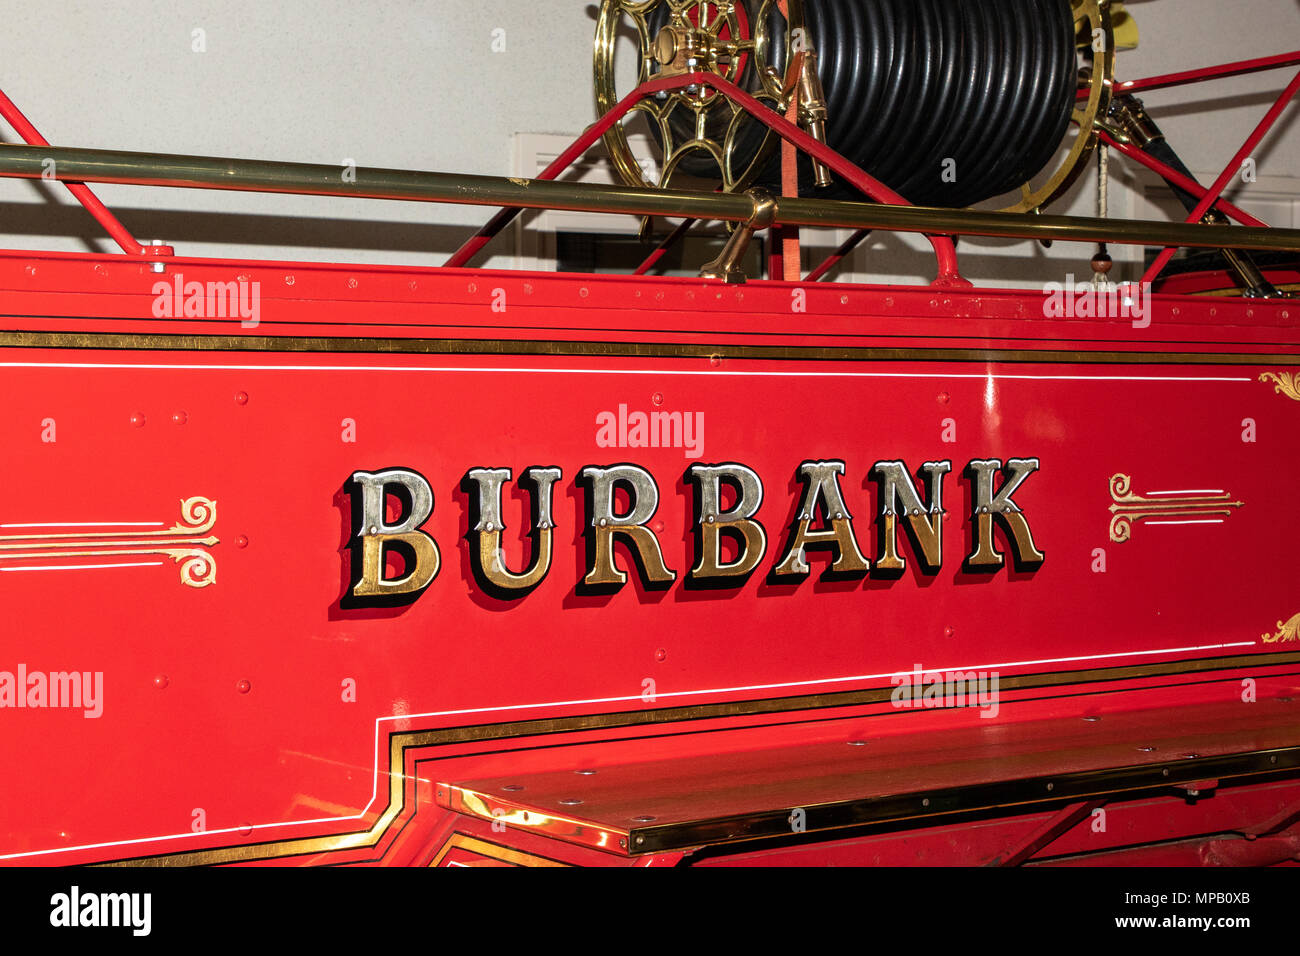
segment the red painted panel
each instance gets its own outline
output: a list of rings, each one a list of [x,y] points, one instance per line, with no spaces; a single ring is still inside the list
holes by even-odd
[[[1293,554],[1300,516],[1288,503],[1300,405],[1259,377],[1274,365],[1044,362],[756,360],[5,348],[0,351],[0,445],[5,451],[0,537],[37,552],[12,536],[82,532],[163,531],[182,518],[181,501],[198,495],[216,502],[213,583],[190,588],[172,556],[145,553],[1,559],[0,670],[103,672],[102,716],[40,708],[1,709],[0,765],[18,768],[0,794],[0,857],[46,861],[43,852],[74,846],[97,858],[368,828],[384,803],[388,733],[436,727],[888,687],[896,670],[976,668],[1014,675],[1296,650],[1294,642],[1262,643],[1297,612]],[[827,560],[814,555],[808,581],[768,581],[797,510],[801,461],[844,460],[843,492],[864,554],[876,557],[874,462],[950,460],[942,570],[922,575],[911,550],[902,580],[819,581]],[[340,604],[349,580],[347,477],[400,465],[429,479],[436,507],[424,530],[438,542],[444,566],[425,594],[407,609],[351,610]],[[558,465],[556,557],[548,577],[530,596],[508,604],[483,594],[469,572],[468,502],[459,485],[468,468]],[[678,582],[662,593],[634,581],[610,597],[577,593],[585,562],[581,468],[630,461],[653,473],[662,498],[653,526]],[[694,462],[742,462],[762,476],[768,551],[757,575],[737,591],[690,591],[681,583],[692,565],[692,501],[682,473]],[[973,458],[1039,458],[1042,462],[1015,496],[1047,561],[1035,572],[966,573],[971,491],[959,472]],[[1133,492],[1171,499],[1170,492],[1226,492],[1230,513],[1134,524],[1129,541],[1111,541],[1112,476],[1131,475]],[[623,409],[700,416],[699,448],[601,447],[596,416]],[[696,283],[601,284],[601,309],[637,312],[632,341],[689,342],[684,326],[686,316],[628,302],[636,291],[713,292]],[[267,309],[268,328],[304,335],[288,321],[367,321],[334,332],[361,335],[386,307],[312,293]],[[109,316],[127,300],[107,293],[76,300],[57,287],[21,301],[23,329],[71,327],[64,315]],[[1215,336],[1214,353],[1265,348],[1293,328],[1179,329],[1165,302],[1163,334],[1188,351]],[[836,344],[862,344],[861,329],[829,313],[772,319],[794,344],[822,344],[806,328],[836,329]],[[1030,323],[1016,333],[1044,345],[1116,332],[1099,323]],[[554,298],[529,323],[528,338],[550,338],[576,282],[536,279]],[[510,486],[505,498],[508,563],[523,565],[527,502]],[[915,312],[892,319],[890,346],[969,347],[968,339],[920,339],[925,319]],[[486,336],[485,308],[444,307],[453,329],[431,333],[426,302],[417,334],[457,336],[471,321]],[[773,311],[789,290],[762,285],[744,293]],[[587,338],[602,338],[614,312],[596,312]],[[1038,296],[991,298],[1042,311]],[[983,334],[1009,319],[974,319]],[[88,265],[55,259],[56,270]]]

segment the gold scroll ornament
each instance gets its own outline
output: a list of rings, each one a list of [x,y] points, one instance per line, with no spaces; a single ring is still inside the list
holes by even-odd
[[[217,503],[213,500],[198,496],[180,500],[181,519],[169,528],[155,531],[74,531],[55,533],[26,533],[0,536],[0,570],[9,561],[35,562],[29,568],[43,570],[76,570],[84,568],[48,562],[52,559],[143,556],[155,555],[171,558],[179,567],[180,583],[192,588],[204,588],[216,582],[216,559],[206,550],[220,543],[217,537],[205,535],[216,525]]]
[[[1213,520],[1213,515],[1230,516],[1233,510],[1242,507],[1243,502],[1232,500],[1228,492],[1180,492],[1161,495],[1138,495],[1131,493],[1131,478],[1124,474],[1116,474],[1110,479],[1111,507],[1110,541],[1122,544],[1131,538],[1133,522],[1161,520],[1172,521],[1179,519],[1190,521]]]
[[[1277,625],[1277,632],[1271,635],[1267,633],[1261,635],[1261,642],[1266,643],[1286,643],[1300,641],[1300,613],[1285,622],[1278,620]]]
[[[1300,373],[1282,372],[1266,372],[1260,375],[1260,382],[1271,382],[1275,383],[1274,391],[1296,401],[1300,401]]]

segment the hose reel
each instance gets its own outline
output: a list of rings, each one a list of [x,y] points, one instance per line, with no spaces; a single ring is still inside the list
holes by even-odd
[[[1109,106],[1114,46],[1107,0],[722,0],[603,0],[594,48],[597,107],[603,115],[637,84],[662,75],[704,70],[725,77],[783,116],[790,107],[799,77],[786,75],[798,50],[812,47],[826,98],[824,113],[801,116],[816,138],[816,121],[824,119],[826,143],[916,205],[966,207],[1018,189],[1021,196],[1006,210],[1032,213],[1061,196],[1081,174],[1096,143],[1095,121]],[[621,124],[607,133],[606,144],[620,179],[632,186],[666,186],[685,176],[708,180],[727,192],[780,183],[779,139],[766,126],[706,87],[666,92],[637,106],[660,152],[657,176],[648,177]],[[800,194],[859,198],[845,183],[818,189],[816,170],[801,156]],[[620,35],[633,43],[640,59],[634,64],[616,63]],[[1042,172],[1067,141],[1071,125],[1077,128],[1061,162],[1049,173]]]

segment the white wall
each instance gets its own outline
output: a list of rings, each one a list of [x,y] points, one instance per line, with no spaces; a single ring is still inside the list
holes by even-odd
[[[260,0],[68,2],[41,5],[0,0],[0,85],[54,144],[284,160],[508,175],[515,172],[515,133],[576,134],[595,118],[589,77],[595,4],[584,0],[366,0]],[[488,215],[485,210],[412,204],[103,186],[96,189],[141,239],[167,239],[181,254],[437,264]],[[1121,75],[1133,77],[1284,51],[1300,46],[1300,2],[1293,0],[1136,0],[1129,5],[1142,26],[1142,49],[1121,55]],[[1281,71],[1145,96],[1146,102],[1193,170],[1212,174],[1221,168],[1291,73]],[[0,248],[115,249],[61,189],[51,184],[0,180]],[[971,240],[962,244],[972,276],[984,284],[1017,280],[1037,284],[1067,270],[1085,271],[1090,248],[1058,245],[1050,254],[1062,263],[1040,263],[1036,246]],[[857,275],[929,278],[931,264],[892,236],[855,258]],[[1260,176],[1284,194],[1300,176],[1300,129],[1292,128],[1257,154]],[[1122,187],[1151,180],[1123,173],[1117,161],[1111,213],[1124,216],[1129,202]],[[1054,211],[1090,214],[1095,201],[1090,185]],[[494,266],[514,263],[510,237],[501,238]],[[505,28],[505,52],[492,52],[493,30]],[[194,30],[203,30],[206,52],[194,52]],[[0,123],[0,137],[14,142],[13,132]],[[1239,198],[1250,207],[1248,186]]]

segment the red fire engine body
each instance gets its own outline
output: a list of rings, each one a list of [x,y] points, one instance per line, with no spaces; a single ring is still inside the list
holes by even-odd
[[[1300,307],[1293,300],[1131,292],[1116,315],[1088,289],[1026,292],[943,281],[927,287],[586,275],[198,259],[140,246],[124,255],[0,252],[0,420],[6,493],[0,501],[0,766],[0,861],[11,864],[729,865],[959,863],[1280,863],[1296,857],[1300,798],[1300,597],[1295,586],[1294,450],[1300,443]],[[70,183],[177,180],[110,170],[112,158],[52,149]],[[39,175],[42,145],[4,147],[10,175]],[[620,211],[651,213],[652,198],[624,189]],[[396,184],[361,174],[358,191],[401,193]],[[325,191],[263,181],[265,191]]]

